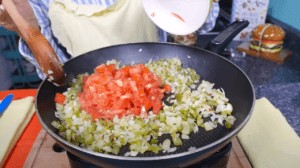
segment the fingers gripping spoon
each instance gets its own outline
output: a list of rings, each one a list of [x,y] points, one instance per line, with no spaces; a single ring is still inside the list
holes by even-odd
[[[41,33],[38,29],[32,26],[28,23],[25,20],[22,15],[18,12],[17,8],[12,0],[2,0],[2,4],[14,22],[17,27],[19,31],[21,36],[27,44],[38,63],[43,73],[47,78],[48,80],[56,85],[60,86],[65,84],[66,76],[60,63],[57,56],[52,47],[47,40]]]

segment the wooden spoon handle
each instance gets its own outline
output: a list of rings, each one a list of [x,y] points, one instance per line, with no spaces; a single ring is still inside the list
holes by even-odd
[[[43,36],[39,30],[29,24],[18,11],[17,8],[12,0],[2,0],[2,5],[3,3],[4,8],[8,13],[12,19],[18,29],[20,33],[20,36],[24,39],[38,63],[43,73],[47,78],[51,82],[59,86],[64,85],[66,80],[66,76],[61,65],[55,52],[50,44],[47,39]]]

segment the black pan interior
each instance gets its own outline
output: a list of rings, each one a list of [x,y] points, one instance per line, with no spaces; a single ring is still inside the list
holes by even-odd
[[[87,72],[91,73],[96,66],[109,60],[115,59],[119,61],[123,64],[140,63],[147,63],[150,59],[155,60],[165,58],[169,58],[178,57],[182,62],[184,67],[189,67],[196,70],[202,80],[207,80],[215,84],[217,88],[222,87],[225,91],[226,95],[230,100],[234,108],[234,115],[237,119],[232,129],[228,130],[222,127],[218,127],[217,129],[208,132],[200,128],[197,134],[192,134],[189,140],[184,140],[184,145],[179,147],[176,152],[170,154],[164,153],[155,154],[149,152],[138,156],[142,157],[146,157],[170,155],[186,152],[191,146],[205,149],[206,146],[213,146],[218,144],[231,138],[239,132],[241,128],[245,125],[249,118],[252,110],[255,97],[252,85],[246,75],[236,66],[222,57],[208,51],[196,48],[184,46],[176,44],[158,43],[139,43],[135,44],[128,44],[109,47],[93,51],[74,58],[64,64],[64,69],[67,75],[67,81],[69,82],[78,74]],[[70,145],[69,143],[59,137],[55,128],[51,126],[51,122],[56,119],[54,115],[55,108],[54,99],[55,92],[61,92],[65,91],[67,87],[58,87],[47,81],[43,81],[39,89],[36,103],[37,111],[40,121],[45,129],[56,139],[58,139],[64,144]],[[124,149],[120,154],[121,156],[127,151]]]

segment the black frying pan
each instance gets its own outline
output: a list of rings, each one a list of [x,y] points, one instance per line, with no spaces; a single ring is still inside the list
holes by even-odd
[[[189,140],[183,140],[183,146],[178,147],[175,153],[160,153],[156,154],[148,152],[144,154],[140,154],[136,157],[127,157],[123,156],[127,149],[123,149],[118,156],[89,151],[68,142],[58,135],[58,131],[51,125],[52,120],[58,120],[54,115],[55,108],[54,97],[56,92],[64,92],[68,86],[60,87],[56,86],[46,80],[42,82],[39,88],[36,100],[37,115],[43,127],[59,144],[69,152],[87,162],[103,167],[182,167],[190,165],[204,159],[217,151],[230,142],[233,137],[241,130],[250,118],[255,99],[254,90],[250,80],[240,68],[221,56],[209,51],[193,47],[189,47],[177,44],[161,43],[136,43],[113,46],[104,48],[87,53],[70,60],[64,64],[64,70],[67,75],[67,82],[70,83],[73,78],[80,74],[87,72],[92,72],[97,65],[104,63],[108,60],[115,59],[119,61],[123,64],[140,63],[147,63],[150,59],[155,60],[163,58],[169,58],[178,57],[182,62],[184,67],[189,67],[195,69],[200,76],[202,80],[207,80],[215,84],[216,89],[222,87],[234,108],[233,114],[237,119],[231,130],[221,127],[208,132],[203,129],[199,129],[199,132],[191,135]],[[196,147],[196,151],[188,151],[190,146]]]

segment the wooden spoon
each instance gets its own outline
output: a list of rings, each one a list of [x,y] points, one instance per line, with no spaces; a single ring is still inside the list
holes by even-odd
[[[21,36],[27,44],[38,63],[43,73],[49,81],[53,83],[58,86],[64,85],[66,80],[66,76],[55,52],[50,44],[47,40],[41,33],[38,29],[29,24],[18,11],[17,8],[12,0],[2,0],[2,4],[7,12],[9,14],[19,31]]]

